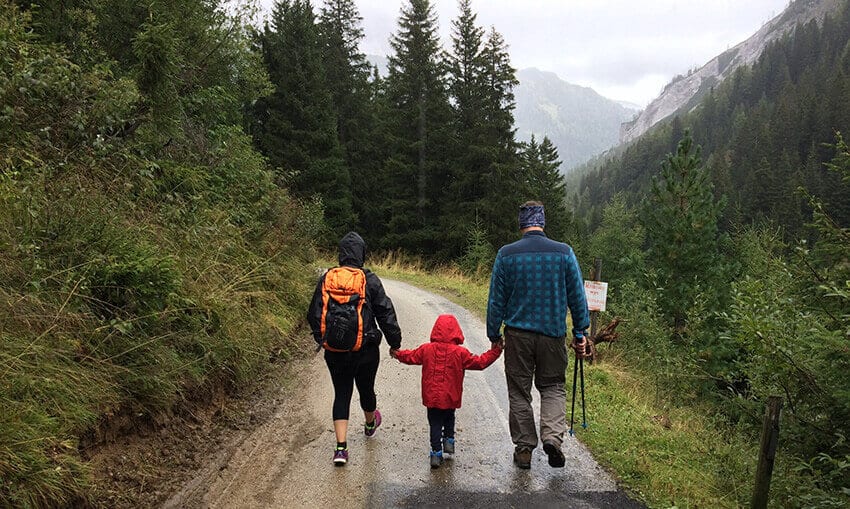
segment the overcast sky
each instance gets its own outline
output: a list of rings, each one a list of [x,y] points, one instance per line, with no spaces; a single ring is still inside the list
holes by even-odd
[[[478,24],[486,27],[493,26],[506,38],[514,67],[519,69],[533,67],[554,72],[568,82],[591,87],[604,96],[644,106],[655,97],[672,77],[704,64],[713,57],[747,38],[788,5],[786,0],[472,0],[473,9],[478,15]],[[365,36],[360,48],[365,54],[390,54],[389,37],[396,29],[402,1],[355,0],[363,19]],[[449,48],[451,21],[458,16],[457,0],[432,0],[438,15],[444,47]],[[274,0],[260,0],[268,11]],[[313,0],[315,4],[321,5],[322,0]]]

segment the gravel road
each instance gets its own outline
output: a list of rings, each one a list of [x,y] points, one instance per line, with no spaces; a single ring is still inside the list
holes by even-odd
[[[574,438],[565,437],[566,468],[551,469],[541,448],[534,450],[531,470],[519,470],[512,463],[512,447],[507,424],[508,406],[502,357],[485,371],[467,371],[463,407],[457,411],[457,452],[441,469],[431,470],[428,463],[428,429],[425,409],[420,402],[420,367],[403,365],[391,358],[384,342],[376,390],[384,422],[375,437],[366,440],[362,431],[362,415],[355,391],[348,437],[350,460],[347,466],[335,468],[331,462],[334,440],[331,417],[332,385],[321,354],[304,364],[303,375],[288,387],[281,387],[280,406],[273,417],[261,427],[231,444],[222,444],[221,453],[166,503],[165,507],[263,508],[332,507],[574,507],[579,508],[644,507],[617,490],[616,483],[593,459],[585,447]],[[412,348],[427,340],[437,315],[449,312],[457,317],[466,337],[465,346],[477,355],[489,348],[483,323],[469,312],[443,298],[404,283],[384,279],[385,290],[393,300],[403,332],[403,348]]]

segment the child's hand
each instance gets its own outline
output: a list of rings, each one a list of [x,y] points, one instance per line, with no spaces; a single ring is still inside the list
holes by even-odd
[[[493,348],[498,348],[500,351],[504,349],[505,345],[505,341],[504,338],[502,338],[496,341],[492,341],[491,344]]]
[[[395,359],[397,359],[397,355],[398,349],[396,348],[391,348],[389,352],[391,357]]]

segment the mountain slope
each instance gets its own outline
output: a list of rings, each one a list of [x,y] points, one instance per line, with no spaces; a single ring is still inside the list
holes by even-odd
[[[685,76],[679,76],[669,83],[659,97],[654,100],[633,120],[622,125],[620,141],[627,142],[634,140],[660,121],[674,114],[689,111],[698,104],[700,99],[713,87],[731,75],[739,67],[754,63],[770,43],[782,37],[799,24],[804,24],[813,19],[821,19],[827,14],[835,11],[842,4],[842,0],[795,0],[783,12],[767,23],[751,37],[714,58],[699,69]]]
[[[629,204],[638,204],[646,194],[651,177],[657,173],[665,155],[673,152],[685,129],[690,129],[696,143],[702,146],[702,159],[709,172],[717,195],[725,195],[730,205],[725,209],[724,225],[745,224],[767,220],[782,227],[789,238],[805,233],[805,226],[811,219],[811,206],[797,190],[801,188],[824,200],[840,225],[850,225],[850,185],[824,166],[836,155],[828,145],[836,142],[836,132],[850,133],[850,2],[845,2],[843,9],[819,22],[812,20],[789,35],[770,44],[753,65],[739,68],[730,78],[708,92],[694,109],[664,121],[631,143],[619,147],[582,171],[569,174],[578,198],[576,207],[594,227],[598,223],[602,207],[617,193],[623,193]]]
[[[562,163],[561,168],[564,172],[611,147],[617,143],[620,126],[623,121],[631,118],[636,112],[615,101],[605,98],[590,88],[571,84],[560,79],[556,74],[529,67],[518,72],[517,77],[520,83],[515,90],[516,104],[515,117],[518,139],[528,140],[532,133],[538,138],[548,136],[558,148]]]

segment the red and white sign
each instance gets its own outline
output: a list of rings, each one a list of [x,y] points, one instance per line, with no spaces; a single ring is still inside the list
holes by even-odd
[[[589,311],[605,311],[606,309],[608,282],[590,281],[585,280],[584,284],[587,302]]]

